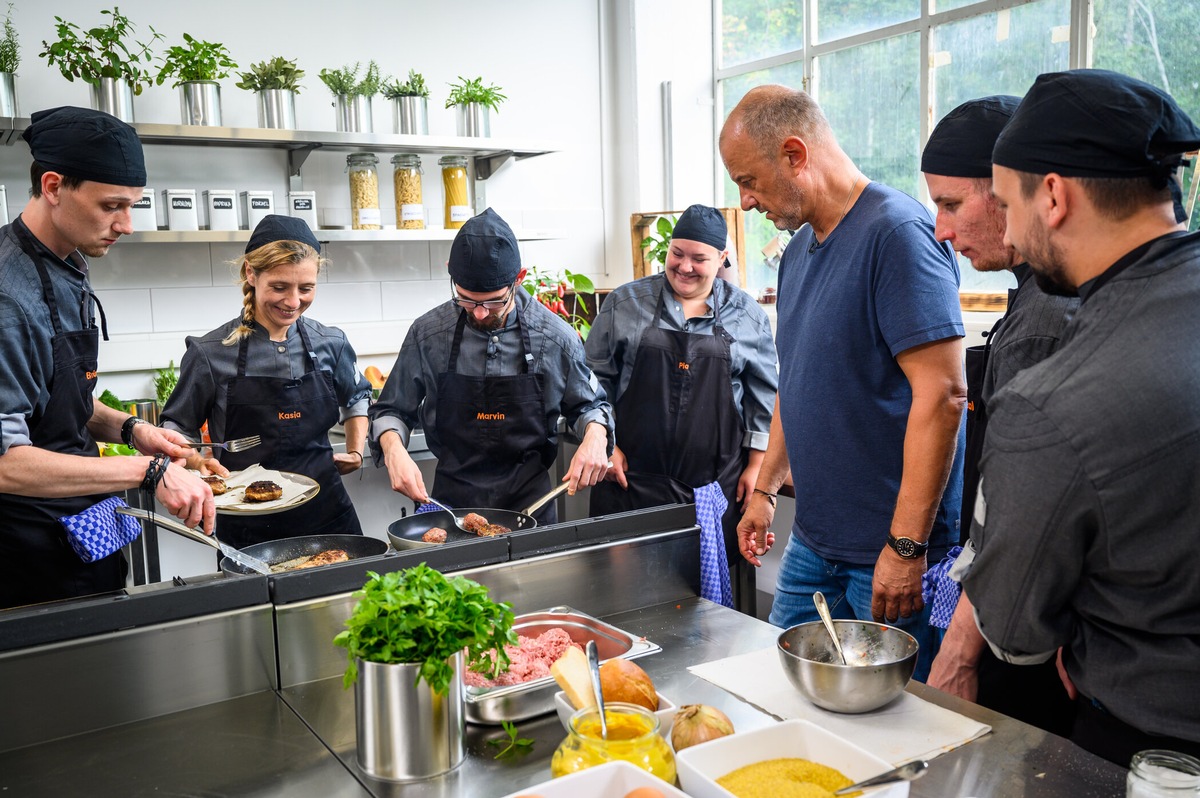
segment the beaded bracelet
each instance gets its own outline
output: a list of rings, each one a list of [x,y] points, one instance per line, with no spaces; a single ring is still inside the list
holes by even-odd
[[[168,455],[161,453],[154,456],[147,468],[144,479],[141,484],[141,489],[153,493],[161,482],[165,476],[170,460]]]
[[[768,492],[754,487],[753,492],[760,494],[766,497],[772,507],[776,507],[777,494]]]

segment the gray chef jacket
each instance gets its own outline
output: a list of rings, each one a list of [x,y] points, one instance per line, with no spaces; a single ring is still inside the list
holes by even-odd
[[[767,315],[750,295],[721,279],[715,280],[713,290],[706,301],[708,309],[705,315],[686,319],[680,304],[671,293],[665,275],[656,274],[622,285],[608,296],[601,307],[586,343],[587,361],[612,401],[616,402],[628,387],[643,333],[652,323],[664,329],[711,335],[714,329],[713,303],[719,303],[721,324],[733,339],[730,349],[733,399],[740,412],[746,431],[743,448],[766,450],[778,381],[777,359],[773,335]],[[658,297],[665,290],[665,314],[659,318]]]
[[[514,294],[516,305],[502,329],[485,333],[465,325],[457,369],[466,376],[500,377],[522,374],[522,341],[516,315],[519,310],[526,325],[533,357],[530,372],[543,374],[547,441],[556,445],[558,419],[562,415],[578,438],[583,436],[587,424],[595,422],[606,427],[611,452],[614,426],[612,410],[596,378],[585,362],[582,341],[571,327],[532,298],[526,291],[519,289]],[[448,300],[416,319],[408,331],[396,361],[378,400],[371,407],[370,439],[377,465],[383,460],[378,438],[387,430],[397,431],[406,447],[412,429],[422,426],[430,449],[436,455],[442,450],[436,427],[438,400],[438,376],[447,370],[457,320],[462,310]]]
[[[1062,645],[1067,672],[1079,690],[1120,720],[1147,733],[1200,741],[1200,478],[1200,233],[1160,237],[1125,266],[1119,263],[1086,298],[1069,326],[1060,350],[1014,377],[994,398],[982,462],[982,496],[971,533],[978,551],[963,584],[975,607],[980,630],[998,656],[1015,663],[1044,662]]]

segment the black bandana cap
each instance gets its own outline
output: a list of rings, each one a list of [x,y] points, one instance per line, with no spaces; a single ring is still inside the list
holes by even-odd
[[[997,139],[1020,103],[1020,98],[1009,95],[995,95],[968,101],[957,107],[940,120],[934,129],[922,154],[921,169],[922,173],[952,177],[977,178],[991,178],[993,149]]]
[[[144,187],[148,181],[141,142],[133,128],[115,117],[99,111],[69,106],[63,106],[32,113],[30,125],[22,132],[22,137],[29,145],[33,159],[50,171],[79,179],[126,187]]]
[[[679,239],[697,241],[714,247],[720,252],[727,250],[727,226],[724,216],[715,208],[694,203],[684,211],[673,228],[672,239]]]
[[[279,241],[297,241],[311,246],[319,254],[322,246],[306,221],[300,218],[274,214],[270,214],[263,217],[254,229],[245,249],[247,254],[265,245]]]
[[[521,269],[521,261],[516,237],[507,223],[490,208],[465,222],[452,242],[448,263],[448,270],[455,285],[470,292],[484,293],[507,288],[514,283]]]
[[[1169,186],[1185,152],[1200,148],[1200,130],[1168,94],[1150,84],[1108,70],[1074,70],[1039,75],[1000,136],[993,151],[993,164],[1036,174],[1056,173],[1067,177],[1150,178],[1157,188]]]

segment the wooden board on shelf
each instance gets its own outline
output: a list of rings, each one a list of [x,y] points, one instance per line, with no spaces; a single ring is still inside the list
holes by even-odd
[[[960,303],[962,311],[987,312],[1005,312],[1007,308],[1007,293],[976,293],[962,292],[960,296]]]
[[[646,262],[642,241],[654,231],[654,225],[661,216],[673,216],[677,218],[683,211],[659,211],[631,213],[630,223],[633,264],[633,278],[637,279],[657,272],[655,265]],[[745,251],[746,241],[744,213],[740,208],[717,208],[725,217],[730,237],[733,242],[733,253],[736,257],[738,274],[735,283],[743,289],[746,285],[746,260]]]

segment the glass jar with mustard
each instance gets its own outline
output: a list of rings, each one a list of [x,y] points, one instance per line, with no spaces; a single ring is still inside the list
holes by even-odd
[[[599,711],[594,707],[578,710],[571,716],[568,736],[554,752],[551,763],[551,773],[554,778],[616,760],[626,761],[672,784],[676,778],[676,766],[674,756],[669,745],[659,732],[659,719],[651,712],[643,707],[631,704],[614,702],[606,704],[605,718],[607,727],[607,738],[602,738]]]

